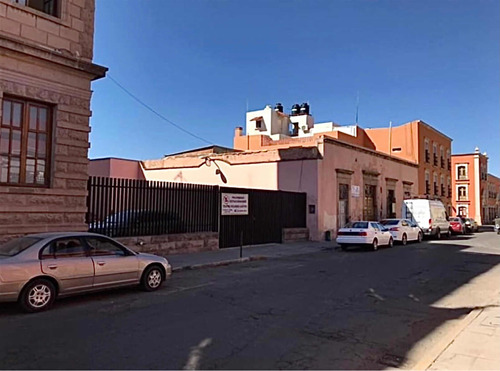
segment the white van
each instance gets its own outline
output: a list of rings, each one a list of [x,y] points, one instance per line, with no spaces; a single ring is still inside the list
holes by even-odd
[[[437,200],[419,199],[408,199],[403,201],[402,213],[402,217],[410,220],[416,222],[421,229],[424,235],[430,235],[435,236],[439,239],[442,235],[451,236],[449,218],[442,202]]]

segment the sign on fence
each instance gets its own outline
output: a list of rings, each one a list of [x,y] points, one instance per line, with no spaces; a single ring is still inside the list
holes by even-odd
[[[221,210],[221,215],[248,215],[249,210],[248,203],[248,194],[224,193],[222,193],[221,196],[222,205]]]

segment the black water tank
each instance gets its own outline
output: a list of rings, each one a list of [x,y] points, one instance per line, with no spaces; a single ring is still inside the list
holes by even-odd
[[[275,111],[277,111],[283,113],[283,107],[281,103],[276,103],[275,108],[274,107]]]
[[[291,113],[293,115],[298,115],[300,111],[300,107],[299,104],[295,104],[292,106]]]
[[[302,105],[300,107],[300,114],[305,114],[309,115],[309,112],[310,108],[308,103],[302,103]]]

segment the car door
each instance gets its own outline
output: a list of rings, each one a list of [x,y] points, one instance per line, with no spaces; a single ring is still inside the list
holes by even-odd
[[[88,290],[92,288],[94,276],[94,266],[92,260],[89,256],[86,246],[79,237],[70,237],[57,239],[52,241],[41,250],[40,255],[40,259],[41,269],[43,273],[53,277],[59,282],[59,291],[61,294]]]
[[[409,230],[410,228],[412,232],[412,240],[418,240],[418,236],[420,232],[420,229],[416,223],[411,221],[408,221],[409,226]]]
[[[109,238],[97,236],[86,236],[84,239],[88,247],[95,271],[93,288],[118,286],[128,284],[139,283],[139,262],[137,256],[124,248]]]
[[[379,243],[382,245],[388,245],[389,243],[389,241],[392,236],[392,235],[389,230],[389,229],[379,223],[377,223],[377,225],[379,228],[379,235],[382,237],[379,239]]]
[[[379,224],[377,223],[370,223],[370,225],[373,231],[373,235],[372,242],[373,240],[373,239],[377,238],[379,246],[385,244],[385,239],[381,230],[381,228]]]
[[[416,238],[414,230],[414,228],[412,228],[408,220],[403,219],[400,223],[402,227],[402,231],[407,234],[407,240],[410,241],[415,240]]]

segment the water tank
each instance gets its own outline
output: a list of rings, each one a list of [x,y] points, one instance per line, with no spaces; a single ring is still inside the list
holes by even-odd
[[[300,114],[305,114],[309,115],[310,109],[309,104],[307,103],[302,103],[302,105],[300,107]]]
[[[283,107],[281,103],[276,103],[275,108],[274,107],[275,111],[277,111],[283,113]]]
[[[299,104],[295,104],[292,106],[291,113],[293,115],[298,115],[300,112],[300,108]]]

